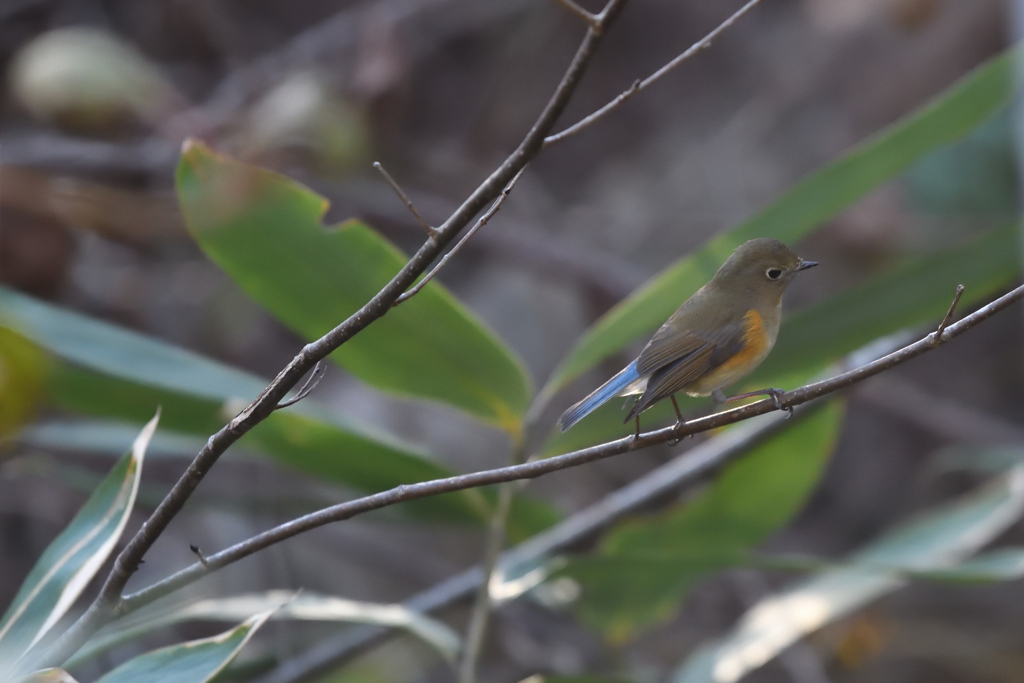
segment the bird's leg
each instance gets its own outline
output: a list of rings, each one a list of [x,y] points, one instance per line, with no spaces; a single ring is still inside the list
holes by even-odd
[[[686,423],[685,422],[681,412],[674,394],[670,396],[677,418],[677,421],[674,427],[675,430]],[[678,444],[681,440],[681,438],[676,438],[667,442],[667,445],[674,446]]]
[[[677,418],[677,424],[682,424],[684,421],[681,412],[674,394],[670,396],[672,404],[674,408]]]
[[[638,440],[640,436],[640,421],[638,414],[635,418],[635,429],[634,440]]]
[[[771,398],[776,409],[787,412],[787,419],[793,415],[793,406],[783,406],[779,397],[786,392],[777,388],[768,388],[761,390],[753,391],[728,397],[725,397],[719,389],[712,393],[712,399],[719,403],[731,402],[757,396],[767,395]]]

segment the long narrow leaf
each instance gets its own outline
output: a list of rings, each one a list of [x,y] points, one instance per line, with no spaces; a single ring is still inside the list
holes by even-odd
[[[1011,50],[983,65],[923,107],[847,152],[844,156],[807,178],[765,209],[711,240],[702,248],[674,264],[601,318],[581,339],[559,367],[543,391],[552,395],[574,378],[644,334],[652,332],[692,293],[706,282],[735,247],[752,237],[773,237],[787,243],[800,239],[879,185],[889,181],[915,161],[943,145],[959,139],[1007,105],[1014,91],[1014,57],[1017,52]]]
[[[444,624],[400,605],[360,602],[339,597],[308,592],[273,590],[222,598],[212,598],[164,609],[151,609],[132,615],[101,632],[83,648],[66,666],[72,668],[121,643],[157,629],[182,622],[203,620],[236,621],[255,612],[274,610],[272,618],[276,620],[325,621],[366,624],[407,630],[435,648],[448,660],[454,659],[461,646],[459,636]]]
[[[851,613],[872,601],[905,585],[904,572],[879,569],[888,566],[926,573],[955,567],[959,561],[973,554],[1016,521],[1024,510],[1024,469],[1018,467],[987,488],[901,526],[854,555],[850,566],[828,571],[801,582],[789,590],[761,601],[745,614],[734,631],[719,641],[703,647],[675,674],[674,683],[732,683],[769,661],[797,640],[831,622]]]
[[[24,582],[0,624],[0,673],[15,669],[17,660],[51,628],[68,610],[113,550],[124,528],[136,497],[146,448],[156,428],[160,416],[156,415],[145,427],[136,439],[130,451],[115,466],[64,531],[49,546]]]
[[[162,648],[134,658],[100,678],[96,683],[205,683],[211,680],[233,660],[258,628],[262,626],[273,612],[267,611],[250,618],[235,628],[213,637]]]

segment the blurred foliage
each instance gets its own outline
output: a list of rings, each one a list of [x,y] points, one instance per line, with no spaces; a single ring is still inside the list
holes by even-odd
[[[790,519],[801,508],[814,487],[838,436],[842,413],[838,403],[832,402],[751,450],[745,457],[727,466],[704,491],[663,513],[622,523],[607,536],[593,556],[571,560],[565,572],[583,584],[583,596],[578,608],[585,622],[603,631],[610,640],[622,642],[640,627],[671,616],[690,587],[711,569],[730,564],[739,552],[759,542]]]
[[[931,214],[948,218],[983,217],[1006,219],[1016,214],[1019,209],[1020,178],[1018,173],[1013,126],[1013,109],[1005,108],[997,115],[976,129],[962,141],[941,148],[913,166],[907,174],[907,185],[917,206]]]
[[[887,533],[854,555],[849,566],[827,571],[800,582],[791,589],[762,600],[747,612],[734,631],[719,641],[702,647],[680,670],[673,679],[673,683],[708,683],[736,680],[769,661],[798,639],[902,586],[905,582],[900,569],[919,571],[950,569],[955,571],[958,564],[1019,520],[1024,507],[1023,470],[1017,469],[987,487],[910,521]],[[1005,555],[987,562],[988,567],[1005,569]],[[1017,578],[1018,572],[1002,576],[996,573],[995,578]]]
[[[11,329],[0,326],[0,437],[6,437],[19,429],[30,421],[44,396],[49,369],[49,363],[44,353],[28,340]]]
[[[219,429],[265,387],[268,381],[168,344],[45,303],[0,287],[0,323],[17,330],[58,358],[48,376],[47,399],[57,407],[99,417],[143,421],[160,405],[166,429],[205,437]],[[369,492],[409,483],[448,476],[454,473],[433,462],[423,450],[342,418],[309,398],[288,409],[276,412],[241,439],[240,447],[268,455],[284,464],[333,482]],[[471,490],[404,503],[409,519],[483,522],[487,519],[495,496],[483,490]],[[549,506],[523,498],[513,511],[510,533],[520,539],[549,525],[557,518]]]
[[[11,80],[15,97],[35,117],[44,121],[53,121],[75,130],[106,130],[130,117],[153,118],[170,105],[174,96],[173,89],[157,68],[148,62],[141,54],[108,32],[88,27],[76,26],[51,31],[36,38],[22,49],[11,66]]]

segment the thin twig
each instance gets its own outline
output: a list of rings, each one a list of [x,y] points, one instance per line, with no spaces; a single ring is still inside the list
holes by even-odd
[[[297,403],[309,395],[321,381],[325,375],[325,366],[323,361],[318,361],[309,377],[294,397],[280,401],[275,408],[280,409],[288,407]]]
[[[207,559],[198,546],[194,544],[190,544],[189,548],[197,557],[199,561],[203,566],[205,568],[209,569],[209,565]]]
[[[601,17],[584,9],[572,0],[557,0],[557,2],[587,23],[590,27],[596,31],[602,31]]]
[[[498,197],[503,189],[542,149],[544,140],[569,102],[602,38],[595,31],[588,30],[558,86],[534,124],[516,149],[463,203],[437,230],[437,237],[426,241],[399,272],[365,305],[321,338],[306,345],[251,404],[211,437],[171,490],[118,555],[97,596],[80,617],[53,643],[29,654],[37,668],[44,668],[49,661],[59,665],[82,646],[97,630],[124,611],[122,591],[148,550],[163,532],[222,454],[241,437],[269,416],[288,392],[312,367],[389,310],[397,298],[409,288],[447,246],[483,208]],[[628,0],[611,0],[602,15],[606,28],[624,7]]]
[[[440,259],[439,263],[409,290],[398,297],[392,305],[397,306],[418,293],[433,278],[476,232],[486,225],[501,207],[525,170],[525,165],[511,180],[491,206],[466,233],[454,247]]]
[[[285,523],[209,557],[209,567],[216,569],[231,564],[258,551],[309,530],[396,504],[431,496],[484,486],[535,478],[554,472],[730,425],[778,410],[771,398],[642,434],[638,437],[631,436],[553,457],[500,468],[405,485],[326,508]],[[782,394],[779,398],[784,407],[797,406],[839,391],[930,351],[958,336],[1024,297],[1024,284],[946,328],[935,343],[930,334],[893,352],[857,368]],[[208,571],[197,563],[125,599],[124,611],[131,611],[195,581]]]
[[[936,337],[940,337],[951,321],[961,297],[965,288],[962,284],[957,285],[955,296],[946,314],[937,328],[934,334]]]
[[[438,231],[426,221],[417,210],[412,202],[393,178],[384,168],[381,163],[375,161],[373,165],[384,177],[388,183],[430,238],[435,238]]]
[[[645,79],[635,81],[629,88],[607,104],[571,126],[556,134],[548,136],[544,141],[544,147],[561,141],[578,133],[605,116],[628,99],[651,85],[694,55],[710,46],[714,39],[754,7],[762,0],[749,0],[745,5],[702,39],[652,74]]]

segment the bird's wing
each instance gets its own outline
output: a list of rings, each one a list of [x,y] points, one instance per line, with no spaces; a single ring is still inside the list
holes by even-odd
[[[720,326],[715,330],[681,331],[669,328],[671,321],[661,328],[641,354],[637,361],[637,369],[641,375],[650,373],[644,395],[631,407],[627,421],[660,400],[680,391],[735,356],[745,348],[746,326],[742,320]]]
[[[680,366],[675,369],[683,375],[689,375],[691,371],[685,367],[687,359],[696,364],[706,364],[705,371],[718,366],[743,349],[745,343],[746,325],[743,319],[708,329],[679,329],[671,320],[661,327],[643,350],[637,360],[637,371],[640,376],[650,375],[668,366]]]

